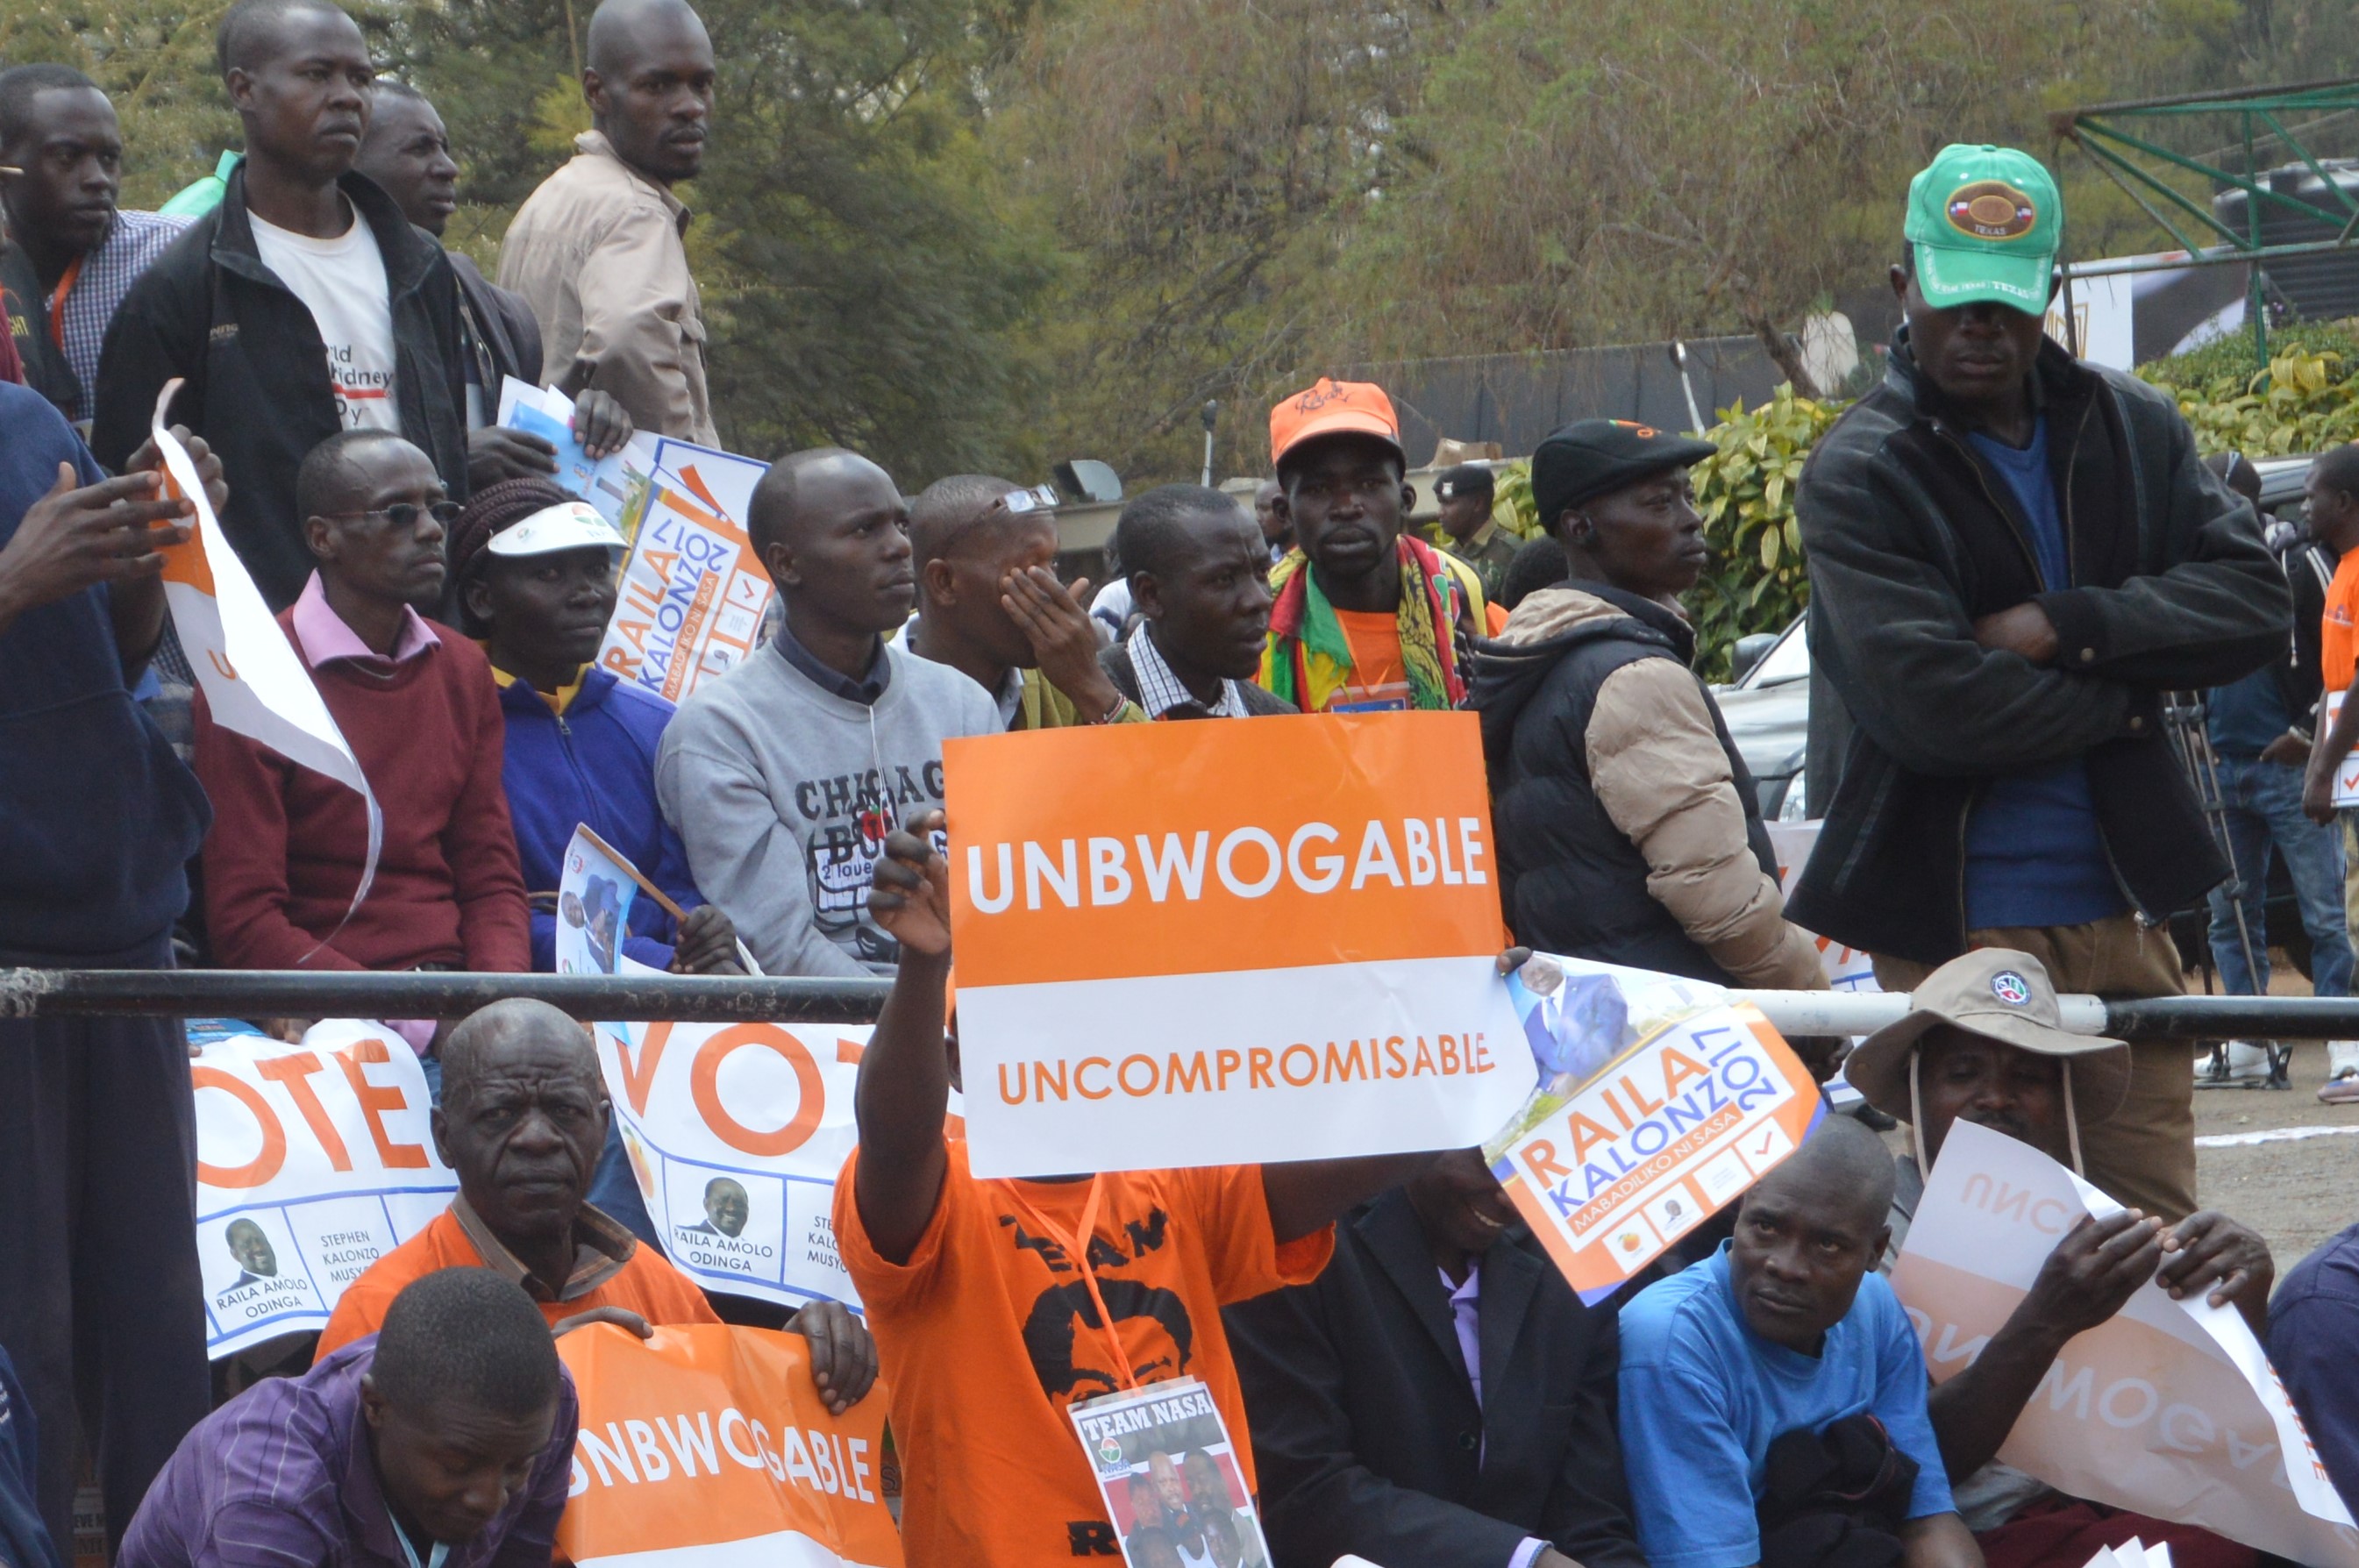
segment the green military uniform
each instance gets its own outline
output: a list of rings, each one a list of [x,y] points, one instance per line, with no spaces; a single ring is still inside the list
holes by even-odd
[[[1496,602],[1505,583],[1507,568],[1523,542],[1494,521],[1486,521],[1482,528],[1462,543],[1444,536],[1442,546],[1474,570],[1481,582],[1486,602]]]

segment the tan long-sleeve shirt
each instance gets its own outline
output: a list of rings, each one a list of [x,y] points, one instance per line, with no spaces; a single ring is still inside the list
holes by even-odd
[[[498,284],[526,299],[538,320],[544,343],[544,376],[569,395],[592,387],[614,396],[640,429],[710,445],[717,444],[706,383],[706,332],[683,239],[691,213],[669,190],[624,164],[600,132],[576,137],[577,155],[543,182],[520,208],[503,242]]]

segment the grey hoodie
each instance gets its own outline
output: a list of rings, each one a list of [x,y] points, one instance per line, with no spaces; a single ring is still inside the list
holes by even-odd
[[[946,737],[995,734],[1003,729],[994,698],[965,675],[886,644],[890,682],[872,708],[824,691],[792,666],[774,642],[684,701],[665,733],[656,764],[657,794],[666,819],[682,837],[697,888],[726,913],[764,969],[772,975],[857,976],[894,972],[898,944],[867,915],[868,889],[886,831],[944,802],[941,744]]]

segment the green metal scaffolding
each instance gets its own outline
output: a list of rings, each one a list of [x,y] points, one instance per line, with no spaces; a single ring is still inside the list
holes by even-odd
[[[2359,79],[2263,87],[2102,104],[2059,112],[2049,124],[2057,143],[2071,142],[2187,253],[2187,260],[2154,266],[2247,264],[2251,268],[2246,307],[2259,365],[2267,365],[2267,314],[2263,267],[2269,261],[2289,256],[2359,249],[2359,198],[2330,174],[2301,137],[2332,119],[2359,115]],[[2242,151],[2242,169],[2224,166],[2218,152],[2193,157],[2162,146],[2157,138],[2167,125],[2206,117],[2225,118],[2235,129],[2225,152]],[[2333,204],[2323,206],[2270,187],[2260,163],[2261,151],[2271,143],[2282,145],[2284,157],[2271,157],[2272,167],[2299,162],[2316,177]],[[2271,245],[2262,242],[2263,203],[2338,232],[2334,240]],[[2245,233],[2220,220],[2210,201],[2191,197],[2169,178],[2174,174],[2200,178],[2215,196],[2233,190],[2245,192]]]

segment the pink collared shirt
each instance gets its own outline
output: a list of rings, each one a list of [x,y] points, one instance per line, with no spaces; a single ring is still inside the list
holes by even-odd
[[[389,669],[425,654],[440,645],[439,632],[411,607],[405,605],[395,650],[390,659],[370,648],[326,600],[321,575],[315,569],[292,610],[291,624],[308,668],[315,670],[331,660],[353,659]],[[384,1019],[421,1058],[426,1054],[438,1025],[434,1019]]]
[[[337,613],[326,599],[321,573],[314,570],[292,610],[292,626],[308,667],[314,669],[333,659],[359,659],[387,667],[403,663],[439,646],[440,637],[434,626],[409,606],[404,606],[401,628],[390,659],[370,648]]]

